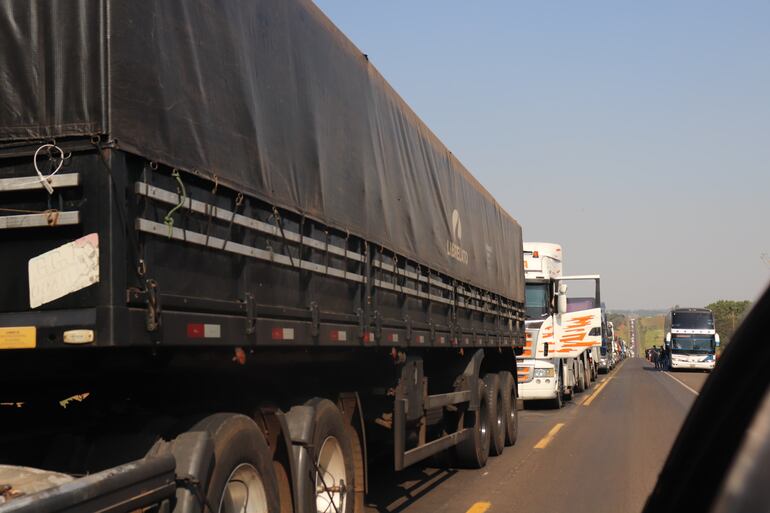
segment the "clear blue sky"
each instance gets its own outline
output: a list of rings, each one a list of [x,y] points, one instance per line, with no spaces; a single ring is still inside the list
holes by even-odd
[[[716,299],[754,299],[769,284],[770,272],[770,1],[577,1],[319,0],[317,4],[365,54],[418,114],[523,226],[525,240],[562,243],[567,274],[602,273],[604,298],[610,309],[704,305]]]

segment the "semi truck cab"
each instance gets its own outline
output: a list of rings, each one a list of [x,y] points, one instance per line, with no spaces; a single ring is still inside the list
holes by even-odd
[[[591,353],[601,345],[602,325],[599,291],[599,277],[594,275],[568,277],[562,276],[562,251],[558,244],[524,242],[524,256],[526,287],[526,319],[525,323],[526,339],[523,353],[518,357],[519,397],[524,400],[553,400],[555,407],[560,407],[564,398],[570,398],[573,393],[586,390],[595,376],[597,358]],[[568,282],[595,281],[595,288],[592,294],[586,297],[568,296]]]

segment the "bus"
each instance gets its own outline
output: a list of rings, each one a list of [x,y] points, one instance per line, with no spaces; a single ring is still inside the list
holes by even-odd
[[[665,325],[665,345],[669,368],[673,370],[680,369],[699,369],[711,371],[714,367],[716,359],[716,350],[719,345],[719,336],[716,332],[713,312],[704,308],[674,308],[667,314]]]

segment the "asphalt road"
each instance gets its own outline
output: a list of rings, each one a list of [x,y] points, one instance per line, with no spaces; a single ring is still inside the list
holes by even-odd
[[[529,409],[521,412],[519,441],[498,457],[489,459],[487,466],[480,470],[459,470],[428,465],[416,466],[398,474],[373,468],[370,480],[369,512],[433,513],[535,512],[549,511],[558,513],[580,511],[617,513],[640,511],[654,483],[686,414],[709,374],[681,372],[671,373],[656,371],[642,358],[633,358],[624,362],[561,410]]]

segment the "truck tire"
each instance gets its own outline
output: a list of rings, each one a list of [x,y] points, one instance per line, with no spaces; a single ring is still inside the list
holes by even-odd
[[[274,472],[270,450],[261,431],[253,420],[244,415],[232,413],[218,413],[205,418],[194,426],[191,431],[207,431],[211,436],[214,446],[214,465],[205,494],[208,508],[217,513],[260,513],[264,512],[279,513],[280,509],[277,480]]]
[[[315,504],[317,512],[327,512],[352,513],[354,509],[355,472],[352,447],[342,414],[333,402],[327,399],[315,398],[307,402],[306,406],[314,406],[315,411],[312,446],[308,450],[312,462],[311,469],[312,478],[304,480],[304,485],[310,488],[304,493],[310,493],[314,499],[309,504]]]
[[[486,386],[483,380],[479,379],[477,381],[478,393],[480,400],[479,408],[475,412],[467,411],[464,414],[464,427],[472,429],[471,435],[456,446],[456,453],[459,466],[469,468],[482,468],[486,463],[489,455],[490,441],[490,428],[493,421],[490,417],[490,413],[486,396]]]
[[[581,371],[582,365],[581,361],[574,365],[575,371],[575,383],[572,390],[576,393],[581,393],[584,391],[583,386],[583,374]]]
[[[489,373],[484,376],[484,381],[486,385],[486,394],[485,398],[488,404],[492,421],[490,425],[490,455],[495,456],[499,456],[504,452],[506,432],[502,390],[500,386],[500,380],[498,374]]]
[[[504,411],[503,415],[505,420],[505,441],[506,445],[511,446],[516,443],[518,432],[518,413],[516,407],[516,403],[517,399],[513,377],[511,373],[507,371],[499,372],[500,380],[500,389],[503,395],[503,403]]]

